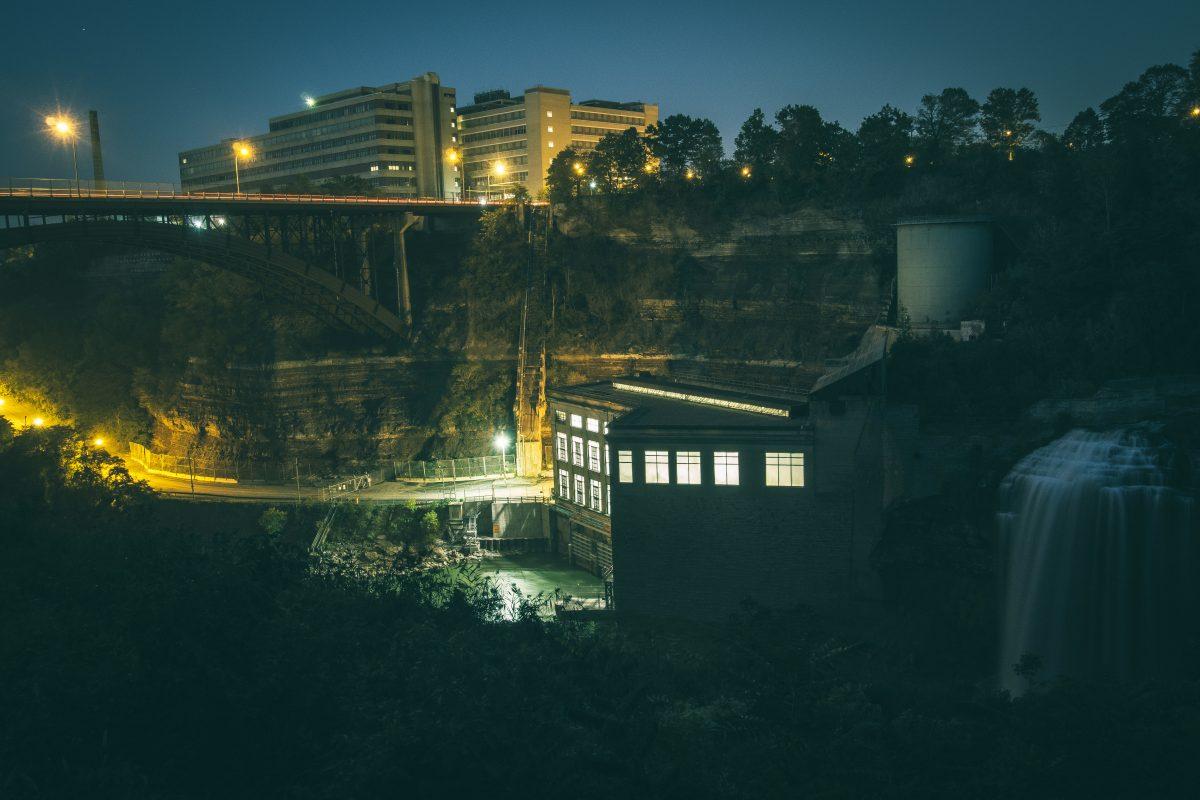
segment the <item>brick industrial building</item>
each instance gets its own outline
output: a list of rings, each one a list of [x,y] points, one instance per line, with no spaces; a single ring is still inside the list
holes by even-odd
[[[744,599],[779,608],[874,597],[877,592],[868,557],[880,534],[883,508],[896,491],[902,444],[916,420],[909,409],[887,409],[878,392],[880,362],[877,357],[860,358],[822,380],[807,397],[783,396],[759,389],[645,377],[622,378],[555,389],[548,394],[554,417],[557,546],[578,565],[612,577],[616,606],[621,613],[715,619],[735,610]]]

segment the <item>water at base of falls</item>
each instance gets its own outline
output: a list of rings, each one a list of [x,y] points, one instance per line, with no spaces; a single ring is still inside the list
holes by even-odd
[[[1026,653],[1039,657],[1042,666],[1036,677],[1044,681],[1061,675],[1075,678],[1133,680],[1169,676],[1179,669],[1196,617],[1199,579],[1195,500],[1189,492],[1166,486],[1160,451],[1141,431],[1129,429],[1099,433],[1076,430],[1020,460],[1002,483],[998,496],[1002,575],[1000,678],[1002,687],[1018,693],[1028,687],[1012,668]]]

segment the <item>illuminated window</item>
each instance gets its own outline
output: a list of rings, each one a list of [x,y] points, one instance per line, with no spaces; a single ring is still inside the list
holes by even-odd
[[[605,456],[604,471],[606,476],[611,475],[611,448],[606,445],[604,454]]]
[[[587,445],[588,453],[588,468],[593,472],[601,472],[601,465],[600,448],[599,443],[592,441],[588,441]]]
[[[576,466],[583,466],[584,462],[583,457],[584,450],[583,443],[583,438],[576,436],[572,438],[572,463]]]
[[[787,452],[779,453],[767,452],[765,456],[765,465],[766,469],[765,482],[767,486],[794,487],[801,487],[805,486],[804,463],[804,454],[800,452]]]
[[[370,171],[374,172],[379,171],[380,168],[378,164],[375,164],[370,166]]]
[[[450,121],[450,127],[452,128],[456,128],[456,123],[452,121],[451,123]]]
[[[595,418],[588,418],[586,427],[589,432],[599,432],[599,420]]]
[[[554,130],[553,126],[547,126],[547,133],[552,133],[555,131]]]
[[[668,451],[645,451],[646,484],[670,484],[670,460]]]
[[[633,483],[633,466],[632,451],[626,450],[622,450],[618,452],[618,480],[622,483]]]
[[[456,110],[454,106],[451,106],[449,110],[450,113],[452,114],[456,113]]]
[[[606,485],[606,492],[607,496],[606,498],[607,502],[605,512],[607,515],[611,516],[611,485]]]
[[[561,422],[567,422],[567,413],[561,410],[556,410],[555,415],[556,413],[556,419]]]
[[[700,459],[700,453],[696,451],[676,451],[676,480],[678,484],[701,484]]]
[[[555,146],[553,141],[548,141],[548,148],[552,150]]]
[[[582,506],[586,504],[585,490],[585,478],[581,475],[574,475],[574,481],[575,491],[574,502],[579,505]]]
[[[723,452],[714,452],[714,484],[735,486],[740,484],[739,465],[739,452]]]
[[[567,470],[559,470],[559,496],[564,499],[570,499],[570,478]]]
[[[546,113],[547,118],[552,118],[553,116],[553,112],[548,110]]]
[[[564,433],[558,433],[556,436],[556,454],[557,460],[564,462],[568,461],[568,452],[567,435]]]
[[[398,171],[400,168],[400,166],[396,164],[389,164],[387,168],[392,171]]]
[[[602,487],[600,481],[596,480],[590,480],[590,497],[589,508],[598,512],[603,510]]]
[[[582,427],[583,423],[581,415],[577,414],[570,414],[570,422],[572,427],[578,428]]]

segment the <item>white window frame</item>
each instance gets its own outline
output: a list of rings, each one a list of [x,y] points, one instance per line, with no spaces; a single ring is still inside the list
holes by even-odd
[[[572,465],[582,467],[584,464],[584,449],[582,436],[573,436],[571,439],[571,445]]]
[[[574,476],[574,490],[575,488],[574,500],[575,504],[581,506],[586,506],[586,488],[585,477],[579,473]]]
[[[645,470],[645,483],[650,484],[670,484],[671,467],[670,452],[665,450],[648,450],[644,452]]]
[[[583,424],[583,419],[581,415],[577,414],[570,414],[570,421],[571,427],[576,428],[581,428]]]
[[[604,472],[605,476],[611,476],[611,449],[606,443],[604,450]]]
[[[765,485],[769,487],[780,487],[801,488],[805,486],[805,461],[803,452],[766,452],[765,457]]]
[[[598,433],[600,429],[600,424],[598,419],[589,417],[586,421],[586,428],[588,432]]]
[[[633,464],[633,455],[631,450],[620,450],[618,453],[618,481],[621,483],[633,483],[634,479]]]
[[[714,485],[733,486],[740,485],[740,457],[738,451],[717,451],[713,452]]]
[[[701,485],[701,456],[700,451],[676,451],[675,455],[676,465],[676,483],[682,485]]]
[[[589,440],[587,443],[588,469],[593,472],[600,473],[602,469],[602,465],[600,451],[600,446],[598,442]]]
[[[599,480],[593,479],[590,482],[590,488],[589,509],[602,513],[604,507],[602,494],[603,490]]]
[[[606,497],[605,514],[611,516],[611,483],[606,485]]]
[[[559,469],[559,496],[564,499],[569,500],[571,495],[571,486],[570,473],[564,469]]]
[[[569,459],[567,434],[563,432],[556,433],[556,460],[566,463]]]

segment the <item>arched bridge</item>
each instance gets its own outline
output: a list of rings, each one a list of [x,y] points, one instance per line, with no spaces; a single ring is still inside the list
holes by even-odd
[[[403,233],[421,218],[455,217],[473,220],[481,210],[479,204],[418,199],[289,195],[202,194],[128,188],[112,184],[106,189],[53,188],[0,188],[0,248],[55,241],[83,241],[144,248],[194,259],[242,276],[334,325],[387,338],[408,334],[412,321]],[[380,283],[391,284],[383,293]]]

